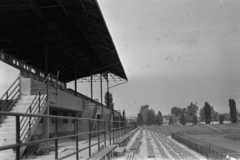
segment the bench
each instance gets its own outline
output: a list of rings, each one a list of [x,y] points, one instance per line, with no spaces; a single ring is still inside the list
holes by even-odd
[[[177,155],[179,154],[177,154],[173,151],[172,150],[170,151],[169,152],[174,159],[176,160],[180,160],[181,158]]]
[[[134,152],[136,155],[139,151],[139,147],[141,144],[141,140],[140,139],[136,139],[132,145],[130,149],[130,150],[134,151]]]
[[[134,160],[135,158],[135,154],[128,154],[126,160]]]
[[[136,132],[138,129],[139,128],[137,128],[133,130],[120,138],[113,142],[113,144],[116,144],[120,147],[126,146],[128,142],[129,142],[131,137],[133,137],[133,136]]]
[[[150,139],[148,132],[146,132],[146,138],[147,146],[148,154],[148,158],[155,158],[155,157],[152,145],[150,141],[151,137]]]
[[[138,133],[137,139],[142,139],[143,130],[140,130],[139,135]]]
[[[125,135],[119,139],[113,142],[113,144],[116,144],[120,147],[126,146],[128,142],[129,140],[130,142],[130,134],[127,134]]]
[[[112,145],[105,147],[105,148],[94,155],[88,158],[90,159],[87,160],[107,160],[111,159],[112,155],[113,157],[113,153],[114,149],[118,146],[114,145]]]
[[[155,143],[162,158],[163,159],[169,159],[169,158],[160,144],[153,133],[151,133],[152,138],[153,138]]]

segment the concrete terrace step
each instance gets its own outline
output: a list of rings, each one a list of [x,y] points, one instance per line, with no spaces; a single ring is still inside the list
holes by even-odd
[[[12,132],[10,131],[15,132],[16,128],[15,126],[3,126],[5,127],[0,127],[0,132]]]
[[[22,95],[20,100],[25,100],[34,99],[35,95],[26,96]]]
[[[1,124],[1,126],[2,128],[7,127],[16,127],[16,123],[12,122],[14,123],[10,122],[7,122],[9,123],[5,123]]]
[[[0,151],[0,157],[1,159],[2,157],[1,156],[4,155],[15,154],[15,150],[11,149],[6,150]]]
[[[16,138],[14,137],[8,138],[4,138],[0,137],[0,146],[12,144],[15,144],[16,142]]]
[[[1,160],[15,160],[16,158],[15,153],[13,154],[0,154],[0,156]]]
[[[0,134],[2,138],[11,138],[12,136],[12,138],[16,137],[16,132],[6,132],[0,131]]]
[[[12,123],[15,123],[16,121],[16,120],[15,116],[7,116],[5,120],[4,118],[4,123],[10,123],[8,122]],[[24,117],[20,117],[20,122],[21,120],[21,119]]]

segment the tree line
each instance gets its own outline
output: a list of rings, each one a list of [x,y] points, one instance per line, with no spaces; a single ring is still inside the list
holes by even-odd
[[[163,123],[163,119],[162,114],[159,110],[156,115],[155,112],[153,109],[149,109],[149,105],[145,105],[141,106],[140,110],[137,116],[137,121],[139,125],[162,125]]]
[[[137,116],[137,120],[139,125],[162,125],[163,123],[163,117],[166,117],[167,120],[169,125],[174,124],[178,122],[183,125],[187,124],[188,123],[197,124],[198,122],[199,121],[207,123],[205,124],[209,124],[213,121],[219,121],[220,124],[223,124],[224,120],[230,120],[232,124],[233,123],[237,123],[238,120],[237,117],[240,116],[240,112],[238,113],[235,100],[233,99],[229,99],[229,109],[230,109],[229,113],[230,114],[226,113],[219,114],[219,112],[215,111],[213,106],[212,106],[207,102],[205,102],[203,107],[200,109],[199,114],[200,116],[198,120],[198,116],[197,118],[199,108],[198,107],[196,102],[194,103],[191,102],[186,108],[180,108],[175,106],[171,108],[171,115],[166,116],[162,116],[162,114],[159,110],[156,115],[154,109],[149,109],[149,105],[145,105],[141,106],[140,110]]]

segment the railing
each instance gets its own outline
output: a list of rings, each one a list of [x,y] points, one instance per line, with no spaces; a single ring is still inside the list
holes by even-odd
[[[106,139],[107,134],[106,121],[104,120],[85,118],[70,117],[62,116],[45,115],[25,114],[21,113],[5,112],[0,112],[0,115],[14,116],[16,120],[16,143],[14,144],[2,146],[0,147],[0,151],[11,149],[15,149],[16,151],[16,160],[20,160],[20,149],[21,147],[36,144],[53,141],[55,142],[55,160],[61,160],[67,158],[71,156],[76,155],[76,160],[79,160],[79,152],[83,151],[87,149],[89,150],[89,158],[92,154],[92,147],[96,145],[98,145],[98,151],[100,151],[100,143],[104,143],[105,148],[107,144],[107,137]],[[28,142],[22,142],[20,139],[20,118],[22,118],[23,117],[27,117],[28,119],[41,118],[54,119],[55,124],[54,127],[55,133],[55,137],[53,138],[39,140]],[[58,140],[62,139],[66,139],[69,138],[75,138],[76,142],[76,150],[73,152],[63,156],[59,158],[58,147]],[[61,119],[62,120],[63,119],[74,120],[74,125],[76,126],[75,131],[75,133],[70,135],[59,137],[59,133],[58,128],[59,126],[57,121]],[[79,124],[78,126],[80,120],[85,120],[89,121],[89,132],[79,133]],[[80,146],[78,142],[79,141],[78,137],[83,135],[88,135],[88,146],[81,148],[79,148]],[[97,121],[97,131],[92,132],[90,128],[91,124],[92,121]],[[116,128],[114,129],[130,130],[134,129],[129,126],[121,127],[123,125],[118,125],[122,128]],[[92,135],[97,132],[97,142],[92,144]],[[101,129],[99,123],[103,123],[103,129]],[[100,139],[100,134],[103,133],[103,140]],[[121,124],[125,123],[126,122],[118,121],[120,122],[115,122]],[[109,135],[112,132],[108,132]],[[111,128],[108,130],[111,131]]]
[[[20,97],[20,78],[18,77],[0,99],[0,102],[2,102],[0,105],[0,111],[10,111],[13,106]],[[0,124],[2,121],[5,117],[6,116],[0,116]]]
[[[225,160],[228,154],[229,156],[235,159],[239,159],[240,157],[240,153],[234,152],[236,153],[230,152],[223,152],[226,151],[230,151],[229,149],[214,145],[215,144],[209,144],[211,143],[201,141],[201,143],[198,142],[193,139],[195,138],[185,137],[182,135],[187,135],[187,132],[186,134],[182,133],[172,133],[172,138],[186,146],[207,157],[207,159],[221,160]]]
[[[28,114],[40,114],[44,106],[47,105],[49,97],[50,94],[56,96],[57,92],[58,83],[57,79],[53,84],[50,80],[51,80],[51,77],[55,77],[53,75],[49,74],[41,86],[33,100],[26,112]],[[30,132],[34,122],[35,122],[36,118],[28,117],[23,117],[20,122],[21,126],[20,127],[20,140],[23,141]],[[52,89],[53,87],[54,91],[52,93]]]

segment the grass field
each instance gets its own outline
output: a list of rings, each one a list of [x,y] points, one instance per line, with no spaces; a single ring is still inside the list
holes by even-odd
[[[208,147],[210,149],[216,151],[220,153],[227,153],[232,156],[238,158],[240,158],[240,140],[239,142],[240,135],[239,135],[240,133],[216,133],[212,134],[206,134],[192,135],[182,136],[188,140],[191,139],[191,141],[199,145]]]

